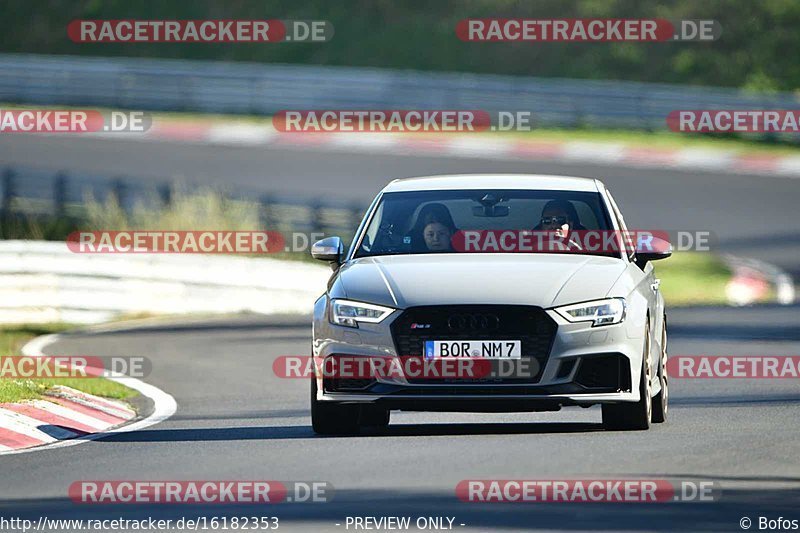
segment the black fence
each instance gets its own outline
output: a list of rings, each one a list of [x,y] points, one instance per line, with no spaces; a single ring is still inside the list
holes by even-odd
[[[68,232],[84,227],[88,216],[87,203],[93,200],[103,207],[112,199],[128,216],[138,207],[150,210],[170,209],[176,195],[188,196],[209,192],[215,193],[232,202],[255,203],[258,214],[258,229],[272,231],[335,234],[346,240],[351,238],[366,209],[362,203],[337,203],[313,197],[306,198],[244,190],[231,191],[167,179],[159,181],[139,179],[132,176],[119,176],[46,170],[28,167],[6,166],[0,172],[0,239],[29,238],[62,239]],[[40,235],[30,235],[33,226],[38,228]]]

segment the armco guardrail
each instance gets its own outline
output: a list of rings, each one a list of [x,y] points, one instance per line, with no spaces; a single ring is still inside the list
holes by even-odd
[[[584,126],[655,130],[666,129],[665,117],[674,109],[799,109],[800,101],[792,93],[752,94],[734,89],[629,82],[557,79],[450,73],[437,73],[366,68],[332,67],[219,62],[211,61],[0,54],[0,101],[27,103],[117,107],[133,109],[255,114],[268,115],[283,109],[481,109],[491,112],[502,110],[524,110],[533,112],[537,126],[579,127]]]
[[[327,266],[272,259],[223,256],[155,254],[80,254],[69,251],[65,243],[32,241],[0,241],[0,324],[61,322],[74,323],[99,323],[125,315],[145,313],[162,314],[256,312],[267,314],[273,313],[310,312],[314,302],[324,291],[331,270]]]

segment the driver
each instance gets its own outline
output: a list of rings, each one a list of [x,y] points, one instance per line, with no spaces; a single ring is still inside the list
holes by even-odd
[[[579,231],[587,229],[581,223],[576,209],[571,202],[564,200],[557,199],[547,202],[542,211],[539,224],[533,229],[541,231],[553,231],[557,237],[562,238],[568,237],[571,231]],[[569,239],[569,245],[581,248],[577,240]]]

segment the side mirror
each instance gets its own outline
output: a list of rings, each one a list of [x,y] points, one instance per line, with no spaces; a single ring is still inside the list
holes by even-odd
[[[667,241],[658,237],[652,236],[647,239],[638,241],[636,247],[636,264],[642,268],[650,261],[665,259],[672,255],[672,245]]]
[[[328,262],[334,270],[340,265],[344,256],[344,247],[341,239],[337,236],[332,236],[313,243],[311,250],[311,254],[314,259]]]

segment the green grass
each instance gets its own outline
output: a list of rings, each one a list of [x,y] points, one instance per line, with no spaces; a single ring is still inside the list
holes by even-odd
[[[0,403],[40,398],[47,389],[55,385],[61,385],[73,388],[94,395],[116,399],[127,399],[137,395],[136,391],[115,382],[100,378],[31,379],[23,380],[17,380],[0,378]],[[39,335],[58,332],[70,328],[65,324],[46,324],[29,326],[0,326],[0,358],[5,355],[20,355],[22,346],[31,339]]]
[[[654,263],[656,276],[661,279],[661,290],[667,306],[709,305],[718,304],[726,304],[725,287],[731,276],[730,270],[720,259],[710,253],[692,252],[680,252],[675,254],[670,258]]]
[[[0,325],[0,355],[18,355],[24,344],[33,337],[48,334],[62,332],[75,326],[69,324],[54,323],[50,324],[22,325],[5,326]]]
[[[671,149],[698,148],[730,151],[755,155],[799,155],[800,147],[787,143],[770,143],[762,140],[732,137],[714,137],[706,135],[677,133],[669,131],[656,131],[652,132],[629,130],[575,129],[535,129],[528,132],[504,132],[495,134],[513,136],[522,140],[559,141],[581,141],[601,143],[620,143],[636,147]]]

